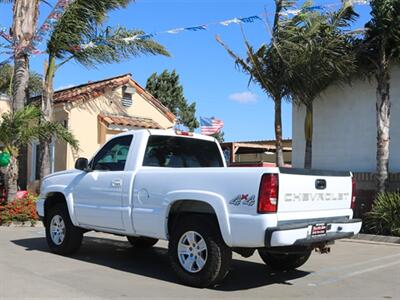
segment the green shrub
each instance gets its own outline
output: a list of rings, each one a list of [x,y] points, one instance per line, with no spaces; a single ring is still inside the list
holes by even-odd
[[[387,235],[400,236],[400,192],[395,192],[393,193],[387,193],[378,195],[376,199],[373,204],[371,212],[367,213],[366,217],[365,222],[366,229],[372,233],[376,234]]]

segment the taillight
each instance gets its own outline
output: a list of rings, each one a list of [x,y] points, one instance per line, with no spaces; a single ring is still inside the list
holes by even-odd
[[[352,192],[351,203],[351,207],[354,211],[356,208],[356,179],[354,178],[352,178]]]
[[[258,199],[258,213],[272,213],[277,212],[278,193],[279,187],[278,178],[278,174],[264,174],[261,180]]]

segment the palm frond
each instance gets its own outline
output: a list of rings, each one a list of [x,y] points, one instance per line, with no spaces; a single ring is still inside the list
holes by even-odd
[[[131,57],[135,57],[141,55],[158,55],[171,56],[163,46],[151,39],[141,39],[125,40],[128,38],[142,35],[145,33],[140,30],[128,30],[124,27],[120,27],[115,30],[107,29],[96,34],[97,35],[91,36],[90,42],[94,42],[95,46],[85,48],[75,52],[70,51],[76,61],[86,66],[94,66],[99,63],[108,63],[119,62]]]
[[[283,58],[287,71],[287,82],[290,93],[294,101],[299,101],[309,104],[330,85],[334,82],[348,81],[356,71],[356,58],[355,51],[353,51],[354,39],[354,35],[348,35],[346,31],[356,16],[350,7],[345,7],[336,12],[332,13],[321,12],[310,12],[306,10],[302,13],[290,20],[280,29],[278,43],[276,47],[284,57]]]
[[[70,4],[60,20],[55,27],[48,42],[47,47],[48,53],[62,59],[69,54],[71,47],[82,44],[84,40],[90,38],[93,34],[93,30],[96,26],[102,23],[109,12],[116,9],[125,7],[133,0],[76,0]]]
[[[61,123],[57,122],[51,122],[42,120],[37,129],[38,133],[40,139],[43,140],[49,139],[49,137],[53,137],[60,141],[64,142],[70,145],[71,145],[74,150],[78,150],[79,148],[79,143],[78,141],[70,131],[64,127]]]
[[[4,113],[0,119],[0,141],[15,156],[15,151],[21,146],[25,146],[36,140],[47,140],[52,137],[65,142],[71,145],[75,150],[79,147],[78,142],[75,138],[72,133],[67,130],[61,123],[45,121],[42,115],[40,109],[33,105],[29,105],[13,113]]]

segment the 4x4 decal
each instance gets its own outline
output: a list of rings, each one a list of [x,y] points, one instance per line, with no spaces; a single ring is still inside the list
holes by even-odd
[[[229,204],[231,204],[235,206],[243,205],[248,206],[253,206],[255,203],[255,195],[244,194],[240,194],[229,202]]]

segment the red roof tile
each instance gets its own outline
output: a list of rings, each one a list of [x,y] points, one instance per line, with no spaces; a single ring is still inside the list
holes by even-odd
[[[128,127],[142,128],[151,129],[162,129],[162,126],[157,123],[151,119],[138,117],[132,117],[124,116],[112,115],[100,114],[98,115],[98,119],[101,123],[102,121],[106,126],[113,125]]]
[[[125,85],[129,83],[134,86],[139,94],[141,95],[151,104],[165,116],[169,121],[173,122],[176,120],[176,116],[164,105],[136,82],[132,78],[130,73],[118,76],[84,84],[56,91],[53,97],[54,104],[80,101],[84,101],[99,97],[105,93],[107,89],[113,89],[117,87]],[[31,101],[37,101],[41,99],[41,96],[36,96],[31,99]]]

